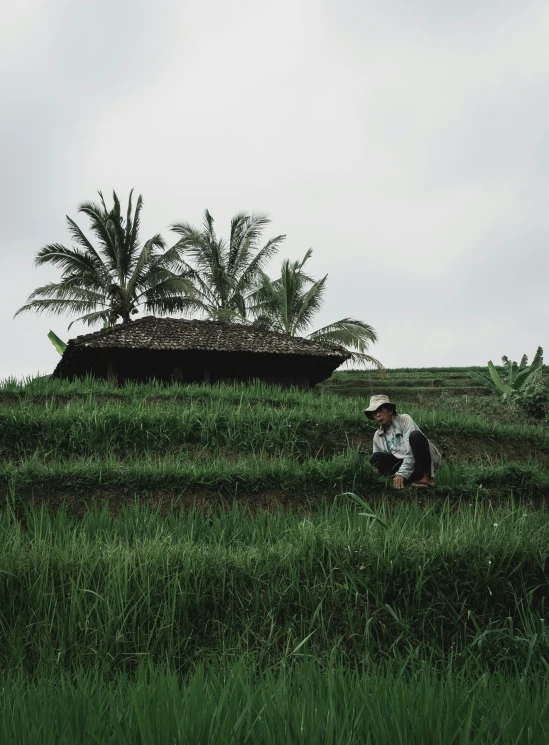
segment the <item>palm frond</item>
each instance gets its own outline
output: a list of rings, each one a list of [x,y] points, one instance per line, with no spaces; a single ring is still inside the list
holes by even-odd
[[[52,244],[41,249],[36,256],[37,265],[50,264],[59,267],[62,272],[61,281],[37,288],[15,315],[28,311],[79,314],[88,324],[103,318],[115,322],[119,317],[126,321],[136,312],[138,305],[148,302],[161,313],[164,300],[168,309],[181,308],[186,311],[190,307],[188,300],[178,302],[175,295],[194,296],[196,278],[190,278],[194,270],[184,261],[179,246],[167,251],[162,237],[157,233],[141,247],[138,238],[143,201],[140,195],[133,208],[133,189],[129,195],[125,215],[122,214],[120,201],[115,191],[112,195],[113,207],[108,208],[102,193],[98,191],[99,203],[85,202],[78,209],[90,219],[90,230],[97,240],[95,246],[75,221],[67,216],[68,228],[75,245],[72,249],[59,244]],[[201,310],[206,304],[195,303],[194,307]],[[173,272],[173,268],[178,268],[180,276]]]
[[[146,301],[142,303],[143,310],[153,314],[164,315],[178,313],[188,316],[203,310],[200,303],[191,298],[184,297],[177,293],[159,292],[148,297]]]
[[[127,286],[128,292],[131,294],[138,285],[150,271],[150,262],[155,248],[163,248],[165,244],[160,235],[156,234],[153,238],[146,241],[142,248],[139,256],[136,262],[131,276],[128,281]]]
[[[126,225],[128,251],[130,262],[128,266],[128,271],[136,257],[139,252],[139,232],[141,221],[141,212],[144,204],[142,196],[139,195],[131,222]],[[148,241],[155,245],[164,249],[166,246],[164,241],[157,233],[153,238]],[[158,242],[154,239],[159,238]]]
[[[214,321],[228,323],[239,323],[244,324],[245,322],[238,311],[234,309],[229,308],[209,307],[206,319]]]
[[[242,293],[246,292],[253,284],[256,279],[259,272],[261,272],[265,263],[277,253],[281,244],[285,239],[286,235],[280,235],[269,240],[265,245],[248,264],[235,283],[235,292]]]
[[[299,308],[292,321],[292,335],[294,335],[310,326],[313,318],[319,311],[323,301],[327,276],[313,283],[309,289],[299,298]]]
[[[112,199],[113,197],[113,204],[114,206],[112,212],[119,218],[121,218],[121,204],[115,190],[113,190]],[[131,191],[130,193],[130,198],[131,196]]]
[[[311,281],[299,271],[300,262],[292,262],[288,260],[283,260],[280,277],[273,281],[262,271],[260,275],[261,283],[250,295],[253,315],[271,316],[273,327],[291,335],[296,333],[296,322],[299,323],[299,314],[313,314],[315,301],[312,297],[317,289],[313,287],[312,293],[308,296],[308,291],[304,288]],[[307,326],[305,317],[302,326]]]
[[[352,318],[344,318],[315,331],[308,335],[308,338],[315,339],[329,335],[338,343],[345,345],[351,345],[357,348],[361,352],[365,352],[370,343],[375,343],[378,339],[376,331],[369,325],[359,320]]]
[[[193,275],[196,271],[182,258],[180,250],[175,246],[173,246],[161,253],[154,250],[149,263],[152,270],[158,267],[172,271],[177,274],[188,276]]]
[[[24,312],[33,311],[40,314],[46,311],[55,315],[60,315],[64,313],[78,313],[90,310],[97,307],[96,301],[88,301],[72,299],[51,298],[53,299],[39,299],[25,305],[20,308],[15,315],[16,316]]]
[[[110,235],[115,249],[116,259],[116,268],[118,281],[121,286],[125,286],[127,277],[131,263],[131,259],[129,255],[129,248],[126,241],[127,236],[122,215],[120,202],[115,191],[113,191],[113,199],[114,205],[112,210],[106,215],[105,222],[106,228]]]
[[[351,353],[351,357],[343,364],[348,365],[348,366],[353,364],[356,365],[374,368],[379,370],[383,369],[383,365],[380,361],[373,357],[369,355],[351,350],[346,350]]]
[[[263,230],[270,222],[269,217],[262,213],[256,213],[249,215],[241,214],[236,216],[236,220],[233,231],[233,225],[231,225],[231,237],[227,261],[227,272],[235,281],[247,268],[250,262],[251,257],[259,250],[257,244]]]
[[[265,273],[261,273],[261,282],[247,297],[248,309],[252,316],[258,319],[263,319],[261,324],[265,327],[266,319],[270,319],[269,324],[271,328],[275,328],[280,331],[290,333],[289,323],[290,319],[287,312],[287,299],[284,293],[284,289],[279,280],[272,281]]]
[[[135,297],[139,303],[142,298],[148,298],[155,295],[160,297],[160,293],[178,294],[187,300],[201,301],[195,296],[194,287],[187,279],[173,275],[163,273],[159,273],[155,278],[151,277],[147,287],[140,294]]]
[[[268,217],[262,213],[252,214],[238,213],[232,218],[229,243],[216,237],[212,215],[206,209],[201,227],[197,229],[185,222],[173,223],[170,228],[181,237],[170,251],[178,254],[179,266],[187,272],[191,271],[188,276],[194,283],[197,296],[201,296],[210,316],[214,317],[230,315],[236,310],[242,317],[246,310],[246,300],[264,264],[276,251],[283,236],[272,239],[260,250],[257,245],[261,232],[270,221]],[[176,262],[170,267],[175,268]]]
[[[84,315],[71,321],[68,327],[69,330],[76,323],[80,322],[85,324],[90,327],[94,325],[99,322],[106,323],[110,322],[111,319],[109,311],[94,311]]]
[[[231,310],[235,311],[241,319],[246,320],[246,305],[244,297],[240,294],[233,294],[231,297],[230,306]]]
[[[304,272],[303,268],[312,255],[312,249],[308,249],[301,261],[291,262],[287,260],[283,261],[280,275],[276,280],[272,280],[263,272],[259,272],[259,280],[248,296],[249,310],[259,327],[275,329],[294,335],[305,331],[320,308],[324,297],[327,275],[316,281]],[[377,341],[377,335],[373,327],[355,318],[345,318],[310,333],[307,338],[328,345],[336,344],[344,347],[351,354],[350,363],[383,367],[379,361],[367,353],[368,345]]]
[[[206,237],[209,242],[213,244],[217,242],[216,236],[214,228],[214,220],[207,208],[204,213],[203,224],[203,230]]]
[[[373,366],[379,368],[383,367],[379,361],[366,353],[369,344],[377,341],[377,335],[374,329],[364,322],[351,318],[346,318],[328,325],[309,334],[307,338],[322,344],[336,344],[342,346],[351,353],[350,363]]]
[[[28,303],[37,299],[58,299],[71,298],[89,300],[94,300],[100,302],[106,299],[108,293],[108,289],[88,287],[82,284],[80,276],[75,275],[67,278],[58,283],[49,283],[35,289],[28,298]]]
[[[270,224],[271,221],[268,215],[264,213],[253,213],[247,216],[243,238],[243,240],[253,248],[257,248],[257,242],[261,236],[266,226]]]
[[[302,273],[303,266],[304,266],[307,261],[311,258],[313,252],[312,248],[309,248],[306,252],[302,260],[300,261],[298,265],[299,272]],[[314,281],[313,279],[308,277],[309,281]]]
[[[37,254],[35,260],[35,265],[39,266],[49,264],[60,267],[64,272],[83,271],[96,272],[96,264],[88,255],[81,250],[67,248],[61,244],[49,244],[40,249]]]
[[[133,189],[129,193],[126,218],[123,224],[121,224],[123,236],[123,253],[122,257],[123,261],[122,266],[124,274],[128,278],[133,271],[135,262],[137,261],[142,249],[140,248],[138,237],[140,225],[140,214],[143,207],[143,199],[140,194],[135,205],[135,210],[132,216],[132,203]]]
[[[207,237],[202,232],[197,230],[187,223],[175,223],[170,226],[172,230],[181,236],[173,248],[174,248],[180,258],[186,256],[195,263],[197,271],[203,274],[211,274],[211,245]]]
[[[133,193],[134,189],[132,188],[129,193],[128,198],[128,202],[126,214],[126,220],[125,224],[128,241],[129,245],[133,245],[131,239],[132,235],[137,236],[138,230],[134,230],[134,223],[132,217],[133,197]],[[138,198],[138,203],[136,206],[136,215],[138,222],[139,220],[139,213],[141,208],[142,202],[141,197]],[[139,226],[139,222],[137,223],[137,229]]]
[[[84,248],[86,255],[95,268],[95,270],[102,276],[109,276],[109,271],[102,258],[77,224],[77,223],[68,216],[66,216],[68,227],[74,241],[79,244]]]
[[[231,223],[229,243],[228,262],[228,269],[231,274],[235,274],[234,270],[238,263],[238,259],[243,249],[244,238],[249,221],[249,216],[244,213],[239,213],[232,217]]]
[[[257,329],[266,331],[270,331],[274,330],[273,327],[273,321],[269,316],[265,315],[259,315],[252,321],[251,326]]]
[[[90,221],[90,230],[98,240],[101,253],[104,257],[103,261],[109,273],[117,275],[118,271],[116,247],[113,243],[111,234],[107,228],[108,212],[104,206],[98,205],[92,202],[87,202],[80,205],[78,211],[86,215]]]
[[[101,190],[98,191],[98,192],[100,199],[102,208],[104,213],[107,214],[109,210],[108,210]],[[101,208],[99,208],[99,211],[101,211]]]

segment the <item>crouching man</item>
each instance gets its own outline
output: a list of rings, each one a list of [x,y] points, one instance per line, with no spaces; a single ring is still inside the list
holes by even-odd
[[[404,414],[398,415],[395,404],[391,403],[386,395],[371,396],[370,405],[364,411],[365,415],[380,425],[373,438],[373,451],[370,461],[380,476],[393,475],[393,486],[398,489],[402,489],[407,481],[417,488],[429,488],[434,486],[435,469],[440,465],[441,455],[435,446],[426,438],[409,415]]]

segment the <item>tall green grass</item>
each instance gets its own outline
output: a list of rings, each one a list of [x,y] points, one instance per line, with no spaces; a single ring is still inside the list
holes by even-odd
[[[241,405],[234,406],[223,400],[189,402],[180,408],[167,403],[152,407],[141,401],[136,400],[124,405],[108,403],[98,408],[92,400],[62,407],[52,403],[46,407],[39,407],[26,403],[0,408],[0,453],[18,457],[40,452],[50,457],[118,454],[128,456],[145,452],[176,453],[186,446],[230,449],[236,451],[273,453],[279,455],[297,454],[322,455],[344,450],[350,437],[359,438],[369,450],[375,426],[361,411],[361,402],[342,399],[331,399],[324,408],[311,409],[308,398],[303,396],[291,407],[256,406],[248,402],[242,393]],[[523,424],[501,424],[497,420],[477,415],[427,409],[410,405],[405,409],[429,437],[449,435],[519,441],[547,451],[549,447],[549,433],[546,427]]]
[[[9,498],[0,511],[0,737],[2,745],[104,743],[271,743],[487,745],[532,745],[548,741],[547,673],[548,665],[549,517],[542,500],[549,491],[549,470],[542,463],[549,446],[547,428],[500,420],[500,413],[479,402],[477,415],[458,396],[464,371],[422,371],[413,374],[397,371],[378,381],[375,374],[338,373],[324,391],[361,387],[355,399],[316,390],[306,393],[257,384],[246,386],[127,385],[117,388],[105,381],[10,381],[0,384],[0,493]],[[442,465],[434,492],[394,491],[387,480],[377,480],[367,458],[375,425],[361,413],[370,392],[387,392],[395,380],[401,397],[423,396],[422,387],[443,392],[436,406],[397,403],[429,436],[443,444],[464,441],[462,461]],[[162,513],[138,502],[181,498],[187,510]],[[523,460],[530,447],[533,458],[524,464],[486,457],[484,452],[510,452],[516,442]],[[272,503],[300,504],[300,510],[250,511],[238,504],[257,506],[272,497]],[[79,508],[100,499],[126,505],[117,515],[106,507]],[[78,520],[59,505],[62,498],[77,506]],[[55,510],[25,508],[27,500],[54,506]]]
[[[269,405],[300,403],[305,397],[314,406],[318,391],[304,392],[300,390],[283,388],[275,385],[254,381],[247,384],[218,384],[214,385],[165,383],[155,380],[142,383],[126,381],[120,385],[116,385],[109,381],[89,376],[74,380],[42,378],[28,378],[21,380],[10,378],[0,381],[0,396],[16,395],[25,398],[81,396],[104,396],[120,399],[136,398],[140,400],[153,399],[165,399],[182,401],[199,399],[205,401],[211,400],[238,403],[242,400],[271,404]]]
[[[138,391],[148,395],[159,395],[180,392],[184,397],[186,388],[194,389],[201,388],[210,389],[210,386],[173,384],[156,381],[145,383],[135,383],[128,381],[119,386],[106,380],[87,376],[74,380],[56,379],[46,376],[36,377],[28,376],[21,379],[10,377],[0,381],[0,391],[23,392],[46,395],[54,393],[87,393],[91,392],[105,394],[112,393],[120,395],[121,392]],[[350,380],[359,381],[384,381],[394,379],[426,379],[431,380],[435,378],[452,380],[457,379],[469,380],[468,371],[486,372],[486,366],[462,368],[401,368],[381,370],[338,370],[324,384],[345,382]],[[293,391],[257,381],[253,381],[245,386],[252,391],[272,391],[275,396],[278,391],[282,396],[300,395],[300,391]],[[233,385],[227,384],[213,388],[231,389]],[[240,383],[234,386],[240,387]]]
[[[340,385],[335,384],[323,390],[345,398],[363,399],[378,394],[387,395],[391,401],[399,403],[399,409],[402,410],[402,402],[417,404],[430,401],[437,402],[444,396],[471,396],[488,398],[487,389],[470,385],[452,387],[444,386],[411,386],[399,387],[395,385],[370,386],[354,385]]]
[[[44,679],[35,682],[14,674],[5,679],[0,694],[0,741],[5,745],[187,745],[400,745],[539,745],[549,740],[548,680],[541,676],[528,680],[523,675],[509,680],[497,675],[476,679],[450,670],[440,677],[428,669],[363,674],[340,667],[323,671],[307,660],[292,668],[270,669],[258,678],[256,669],[243,662],[223,669],[199,666],[182,680],[166,669],[141,669],[135,678],[122,675],[109,684],[94,672],[79,672],[74,678]]]
[[[466,375],[468,371],[486,372],[487,368],[486,363],[485,365],[460,367],[429,367],[415,368],[411,367],[393,368],[386,368],[382,370],[377,370],[373,369],[369,370],[358,369],[354,370],[337,370],[334,374],[335,378],[356,377],[360,378],[381,377],[392,374],[409,374],[413,376],[429,375],[433,373],[444,374],[448,374],[456,373]],[[504,370],[502,365],[494,365],[498,371]],[[548,365],[543,368],[549,369]]]
[[[102,490],[115,490],[127,494],[168,489],[175,493],[216,494],[232,498],[251,496],[266,489],[285,493],[300,505],[307,494],[331,496],[339,492],[357,490],[379,494],[392,491],[390,479],[378,479],[365,454],[350,447],[344,453],[324,458],[285,456],[269,457],[264,453],[228,457],[206,451],[164,456],[147,452],[120,460],[113,456],[45,459],[40,454],[16,460],[0,460],[0,489],[5,493],[34,492],[35,497],[50,501],[52,494],[62,495],[73,504],[84,501],[88,493],[93,492],[97,496]],[[437,489],[428,494],[436,499],[449,493],[456,497],[469,497],[484,492],[492,497],[505,494],[542,495],[549,492],[549,469],[534,460],[524,463],[484,458],[477,462],[461,462],[443,465],[436,473]],[[413,486],[404,491],[404,499],[415,500],[419,494]]]
[[[359,390],[366,387],[373,387],[378,388],[382,391],[387,387],[391,389],[397,389],[418,388],[422,390],[426,389],[439,388],[441,389],[468,388],[479,391],[488,392],[488,387],[476,384],[471,378],[463,377],[456,378],[444,377],[413,377],[407,376],[391,376],[384,379],[374,379],[376,378],[362,380],[354,378],[331,380],[323,385],[325,390],[352,388]]]
[[[294,494],[312,489],[331,491],[380,486],[367,457],[351,448],[347,453],[326,458],[297,458],[293,456],[270,458],[261,452],[229,458],[218,455],[212,456],[209,452],[177,455],[162,457],[155,453],[142,453],[139,458],[131,457],[121,461],[113,456],[51,459],[46,462],[39,454],[19,461],[8,460],[0,461],[0,486],[7,490],[25,488],[63,492],[72,491],[82,495],[89,489],[111,488],[127,490],[143,490],[176,489],[181,492],[201,488],[236,498],[242,492],[249,494],[266,489],[286,490]]]
[[[185,670],[198,661],[226,661],[251,654],[260,669],[305,656],[352,665],[391,662],[409,656],[457,665],[478,664],[482,669],[506,672],[545,671],[549,661],[547,617],[549,517],[545,509],[534,511],[512,502],[496,509],[476,500],[454,510],[448,504],[429,508],[385,502],[373,508],[349,496],[306,517],[285,512],[248,514],[235,507],[226,512],[193,510],[166,516],[135,506],[114,517],[106,510],[88,512],[80,522],[62,512],[50,516],[45,510],[29,511],[21,524],[7,508],[0,515],[0,668],[50,675],[57,671],[96,670],[109,676],[148,662]]]

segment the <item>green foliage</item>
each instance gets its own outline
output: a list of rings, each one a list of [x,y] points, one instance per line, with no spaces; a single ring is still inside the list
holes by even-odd
[[[237,214],[232,218],[229,242],[217,237],[214,228],[214,221],[207,209],[201,228],[196,228],[185,222],[175,223],[170,227],[180,237],[173,249],[180,257],[180,271],[184,272],[192,284],[195,307],[211,319],[224,321],[241,320],[246,317],[246,299],[264,265],[277,251],[285,236],[279,235],[269,240],[264,246],[260,247],[261,234],[270,221],[265,214]]]
[[[60,355],[62,356],[67,346],[67,344],[60,339],[54,332],[50,330],[48,334],[48,338],[52,343]]]
[[[113,207],[108,209],[100,191],[100,204],[86,202],[78,210],[89,218],[92,232],[97,242],[97,249],[81,229],[71,218],[67,217],[68,228],[77,247],[69,249],[60,244],[49,244],[38,252],[35,262],[38,266],[51,265],[62,269],[61,281],[37,288],[15,315],[31,310],[59,314],[79,314],[77,320],[92,326],[98,324],[113,324],[120,320],[127,322],[141,309],[147,312],[163,314],[177,312],[188,312],[197,306],[192,298],[193,286],[180,270],[178,249],[165,250],[163,238],[158,233],[141,246],[139,242],[140,216],[143,204],[141,195],[133,211],[131,191],[129,196],[126,216],[123,215],[117,193],[113,191]]]
[[[116,517],[103,508],[87,512],[81,520],[34,509],[25,510],[22,525],[8,508],[0,512],[0,669],[47,673],[97,670],[107,677],[134,667],[138,659],[160,665],[166,660],[173,669],[183,671],[195,663],[250,653],[265,668],[307,654],[328,665],[334,656],[351,669],[361,661],[382,664],[411,655],[441,664],[451,659],[456,667],[474,661],[483,671],[522,672],[527,668],[544,674],[549,660],[549,634],[546,625],[547,555],[549,516],[509,502],[495,508],[474,499],[455,510],[448,504],[425,508],[388,499],[365,510],[342,495],[338,504],[305,515],[285,512],[248,514],[237,508],[171,512],[166,515],[137,505],[123,509]]]
[[[549,412],[549,389],[541,382],[529,385],[517,393],[513,394],[513,400],[516,405],[530,417],[537,420],[542,420],[546,418]]]
[[[148,453],[158,455],[183,454],[194,448],[210,454],[219,450],[243,455],[262,454],[266,459],[285,455],[322,457],[347,451],[350,442],[360,443],[363,450],[369,452],[375,424],[364,417],[362,400],[326,395],[317,397],[306,393],[276,391],[266,386],[248,389],[242,386],[221,387],[211,390],[200,387],[166,387],[166,394],[152,402],[132,393],[129,385],[129,395],[120,395],[112,400],[97,401],[93,394],[69,401],[49,399],[38,405],[32,396],[18,395],[0,406],[0,452],[17,456],[45,453],[51,457],[64,456],[86,457],[113,454],[125,457]],[[520,441],[544,448],[549,447],[549,435],[545,428],[518,424],[511,425],[489,420],[484,416],[447,411],[427,410],[411,405],[405,408],[429,435],[435,438],[449,434],[511,442]],[[64,390],[62,383],[39,381],[40,390]]]
[[[282,265],[280,278],[272,281],[265,273],[261,273],[261,281],[258,287],[250,296],[251,311],[255,318],[255,325],[262,328],[268,328],[294,336],[307,332],[324,299],[327,275],[316,281],[304,272],[304,266],[313,253],[310,248],[301,261],[292,262],[285,260]],[[367,353],[369,345],[377,341],[377,334],[371,326],[362,321],[352,318],[343,318],[308,334],[307,338],[323,344],[339,344],[351,352],[351,363],[381,367],[381,363]]]
[[[525,354],[520,363],[512,362],[505,356],[502,357],[505,378],[501,376],[492,361],[487,362],[490,378],[477,372],[470,371],[469,375],[475,380],[482,383],[493,392],[501,396],[504,401],[513,396],[521,395],[531,386],[536,384],[540,379],[543,367],[543,349],[539,346],[530,367],[527,365],[528,359]]]
[[[528,358],[526,354],[524,354],[520,362],[521,363],[514,362],[509,360],[505,354],[502,358],[504,369],[507,374],[507,380],[510,385],[512,385],[518,373],[526,369],[527,368]]]
[[[140,309],[157,314],[199,312],[212,320],[238,321],[252,320],[257,327],[275,329],[294,336],[308,330],[322,302],[327,276],[316,282],[302,270],[312,251],[308,251],[301,262],[283,262],[281,279],[271,281],[263,271],[266,262],[274,256],[285,236],[279,234],[260,247],[261,234],[270,221],[265,214],[237,214],[232,218],[229,242],[216,236],[212,215],[206,209],[202,226],[198,229],[185,222],[175,223],[170,227],[180,237],[175,245],[166,251],[163,239],[157,234],[140,248],[138,234],[143,201],[140,195],[133,213],[131,191],[125,218],[117,194],[113,192],[114,206],[109,210],[100,191],[100,204],[84,203],[78,210],[88,216],[99,248],[94,246],[75,222],[67,216],[68,226],[77,247],[69,249],[59,244],[48,244],[37,253],[36,265],[50,264],[63,269],[61,281],[37,288],[15,315],[27,311],[78,314],[77,320],[92,325],[100,323],[107,327],[119,321],[128,322]],[[320,343],[342,345],[349,350],[355,363],[380,367],[380,362],[367,353],[368,346],[378,340],[375,330],[363,321],[347,317],[309,333],[308,337]]]
[[[271,461],[261,452],[235,458],[229,455],[204,453],[202,458],[187,455],[159,457],[157,453],[143,452],[140,457],[127,457],[122,461],[114,456],[93,457],[51,458],[45,460],[42,454],[21,458],[16,462],[0,461],[0,489],[8,490],[14,488],[43,490],[50,493],[60,491],[70,494],[77,493],[84,499],[85,495],[107,488],[123,492],[130,497],[137,491],[175,490],[180,495],[189,492],[233,498],[246,498],[268,490],[283,490],[297,495],[296,500],[309,494],[330,494],[355,488],[383,490],[383,485],[379,485],[367,458],[355,452],[323,458],[304,457],[300,458],[274,453]]]
[[[385,672],[371,668],[349,670],[337,663],[324,667],[308,657],[306,645],[292,655],[293,647],[287,651],[292,664],[283,664],[264,672],[255,660],[245,657],[230,661],[222,668],[214,663],[197,666],[180,676],[165,666],[154,667],[142,662],[135,675],[123,674],[108,682],[95,670],[37,680],[14,672],[4,679],[0,700],[0,739],[3,745],[174,745],[282,745],[493,745],[541,745],[546,742],[549,725],[549,685],[543,675],[479,675],[473,663],[464,671],[449,670],[442,675],[421,660],[403,659]]]
[[[549,435],[544,424],[524,425],[524,409],[511,397],[505,402],[479,393],[464,369],[338,373],[324,392],[286,390],[262,384],[217,386],[146,384],[114,385],[105,380],[10,380],[0,383],[0,621],[0,740],[2,744],[173,743],[305,743],[383,745],[395,742],[484,745],[534,745],[547,739],[549,643],[547,624],[549,514],[542,502],[549,491]],[[400,392],[399,410],[409,413],[445,453],[435,491],[420,493],[411,486],[398,495],[387,480],[376,478],[367,458],[375,425],[361,414],[371,392],[384,392],[393,386]],[[423,396],[420,406],[402,403]],[[345,398],[327,389],[354,394]]]
[[[258,745],[428,745],[541,745],[546,742],[549,725],[549,685],[542,675],[479,675],[473,663],[465,670],[439,674],[422,660],[404,659],[383,672],[374,668],[348,670],[336,663],[324,667],[308,657],[306,645],[292,655],[293,647],[287,651],[291,664],[283,664],[264,672],[256,661],[245,656],[229,662],[222,668],[214,663],[197,665],[180,677],[164,665],[155,667],[142,662],[134,676],[123,674],[108,682],[95,670],[37,680],[14,672],[4,679],[0,700],[0,739],[3,745],[161,745]]]
[[[122,461],[113,456],[93,457],[50,458],[45,461],[41,453],[21,458],[16,462],[0,461],[0,490],[20,489],[25,494],[42,490],[45,500],[59,492],[69,496],[74,507],[82,505],[89,495],[98,494],[105,488],[124,495],[126,500],[145,492],[153,495],[167,489],[172,497],[191,494],[214,498],[236,499],[253,505],[256,495],[271,491],[286,493],[288,503],[298,506],[324,495],[328,498],[341,491],[360,490],[378,498],[387,491],[387,483],[377,478],[365,455],[351,450],[331,457],[295,457],[276,454],[270,461],[260,452],[236,459],[222,453],[206,454],[200,459],[190,454],[162,457],[146,452],[139,457],[127,457]],[[507,463],[443,465],[437,473],[437,499],[447,495],[474,498],[482,487],[492,498],[512,493],[527,496],[546,494],[549,489],[549,471],[538,464]],[[411,486],[406,497],[414,499],[416,493]]]

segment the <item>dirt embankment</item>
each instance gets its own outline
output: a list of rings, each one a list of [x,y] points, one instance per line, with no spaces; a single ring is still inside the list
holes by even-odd
[[[218,493],[210,488],[183,491],[179,489],[137,490],[91,488],[84,493],[67,490],[59,491],[36,487],[23,488],[18,491],[14,507],[16,515],[23,521],[27,509],[44,507],[54,513],[63,507],[69,515],[80,518],[91,508],[101,509],[105,507],[115,516],[124,508],[137,503],[165,514],[172,510],[188,510],[193,507],[204,510],[223,511],[231,508],[236,500],[243,510],[253,513],[262,512],[275,512],[280,509],[306,515],[315,513],[322,505],[331,504],[335,501],[352,503],[352,499],[345,493],[321,488],[299,491],[276,489],[265,489],[252,493],[241,493],[230,496]],[[372,506],[388,498],[393,502],[413,503],[423,506],[447,505],[448,501],[453,509],[465,504],[473,505],[480,498],[484,504],[496,506],[507,500],[510,494],[509,490],[493,489],[483,489],[474,493],[470,490],[437,487],[432,490],[422,490],[409,486],[402,490],[395,490],[387,483],[374,488],[358,490],[359,495]],[[514,493],[514,499],[533,508],[549,502],[549,495],[539,493]],[[9,498],[0,488],[0,499]]]

